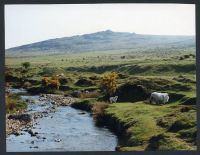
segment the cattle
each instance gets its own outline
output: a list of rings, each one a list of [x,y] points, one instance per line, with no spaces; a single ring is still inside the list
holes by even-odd
[[[153,92],[150,97],[150,103],[155,102],[157,104],[164,104],[168,102],[169,98],[169,97],[168,93],[163,93]]]
[[[109,98],[110,102],[110,103],[114,103],[112,102],[116,103],[118,98],[118,96],[114,96],[116,97],[111,97]]]

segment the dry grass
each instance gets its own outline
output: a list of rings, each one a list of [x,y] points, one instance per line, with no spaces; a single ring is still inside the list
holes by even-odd
[[[92,91],[94,92],[84,92],[80,93],[80,96],[78,96],[82,99],[89,98],[98,98],[100,95],[100,93],[96,91]]]
[[[92,108],[93,117],[97,125],[101,125],[103,123],[105,115],[105,110],[108,106],[108,103],[102,102],[98,102],[94,104]]]

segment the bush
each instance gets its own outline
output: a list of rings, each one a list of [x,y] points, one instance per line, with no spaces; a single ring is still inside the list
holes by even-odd
[[[27,69],[31,66],[30,62],[25,62],[21,64],[23,68],[24,67],[26,69]]]
[[[60,85],[60,83],[58,79],[55,79],[53,76],[51,79],[48,77],[43,77],[42,80],[42,85],[47,87],[50,88],[55,89],[59,89]]]
[[[101,88],[103,92],[107,95],[111,96],[116,92],[117,86],[117,82],[118,74],[116,72],[112,72],[110,73],[104,74],[101,81]]]
[[[42,80],[42,85],[47,86],[50,79],[48,78],[50,77],[43,77]]]
[[[60,84],[59,80],[50,80],[48,86],[49,87],[55,89],[53,88],[59,89],[60,85]]]

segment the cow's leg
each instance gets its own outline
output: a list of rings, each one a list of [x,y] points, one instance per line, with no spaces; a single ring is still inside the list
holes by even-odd
[[[150,96],[150,104],[152,104],[152,96]]]

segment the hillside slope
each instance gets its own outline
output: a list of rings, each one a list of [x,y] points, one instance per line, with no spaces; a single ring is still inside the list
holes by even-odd
[[[195,47],[195,36],[171,36],[149,35],[143,35],[134,33],[122,32],[115,32],[108,30],[102,31],[94,33],[69,37],[60,38],[52,39],[40,42],[25,45],[8,49],[6,50],[6,54],[10,54],[38,52],[58,53],[71,53],[82,52],[94,51],[117,50],[135,49],[142,48],[177,48],[181,49]]]

